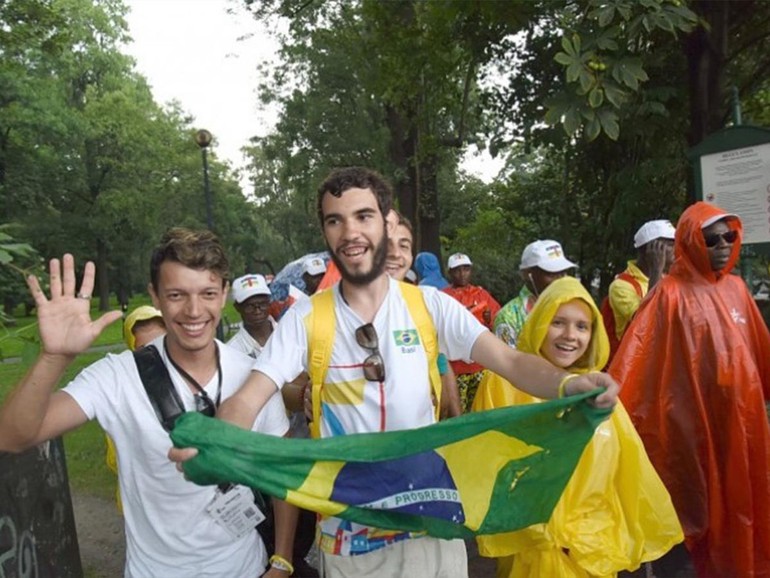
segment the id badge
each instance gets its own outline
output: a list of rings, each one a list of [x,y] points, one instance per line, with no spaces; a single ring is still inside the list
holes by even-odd
[[[254,495],[248,487],[238,485],[230,488],[224,493],[218,488],[213,499],[206,509],[209,514],[217,523],[223,527],[235,538],[239,538],[250,531],[254,531],[255,527],[265,519],[264,515],[254,502]]]

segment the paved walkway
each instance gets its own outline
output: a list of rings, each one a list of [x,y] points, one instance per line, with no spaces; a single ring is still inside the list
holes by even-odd
[[[122,343],[115,343],[117,344],[102,345],[90,347],[87,351],[88,353],[99,352],[116,352],[122,351],[126,349],[126,345]],[[0,363],[20,363],[22,359],[21,357],[9,357],[5,358],[0,358]]]

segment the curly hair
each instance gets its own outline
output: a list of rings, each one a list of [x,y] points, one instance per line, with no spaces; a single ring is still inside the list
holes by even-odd
[[[167,230],[161,238],[159,244],[153,249],[150,265],[150,277],[153,288],[157,291],[160,267],[163,262],[168,261],[177,262],[191,269],[210,271],[221,276],[223,288],[229,280],[229,263],[222,244],[215,234],[207,230],[195,230],[179,227],[174,227]]]
[[[393,206],[393,194],[391,186],[384,177],[377,172],[363,167],[346,167],[333,170],[319,187],[317,193],[317,213],[322,226],[324,217],[322,207],[323,196],[328,193],[338,198],[346,191],[352,188],[369,189],[375,194],[380,211],[384,218],[388,215]]]

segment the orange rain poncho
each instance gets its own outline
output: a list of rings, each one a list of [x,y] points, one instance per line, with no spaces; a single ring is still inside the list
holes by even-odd
[[[699,202],[686,209],[676,227],[675,260],[669,272],[645,299],[630,326],[608,371],[622,384],[621,398],[644,442],[647,452],[670,493],[686,535],[686,543],[700,577],[770,578],[770,433],[764,402],[770,395],[770,334],[743,280],[731,274],[739,255],[743,227],[737,217],[724,221],[739,234],[727,265],[720,272],[712,272],[701,226],[707,219],[726,213],[713,205]]]
[[[553,577],[578,578],[615,576],[619,570],[635,570],[644,562],[657,559],[683,539],[682,531],[668,493],[645,453],[642,443],[622,405],[618,403],[610,418],[599,426],[582,456],[549,522],[532,526],[520,531],[476,538],[482,556],[502,558],[498,563],[498,577],[519,578]],[[568,370],[575,373],[595,371],[604,366],[609,355],[609,342],[598,310],[591,297],[576,278],[566,277],[553,282],[541,295],[523,327],[518,344],[520,351],[539,353],[553,318],[561,305],[579,298],[590,305],[593,313],[592,338],[586,354]],[[510,383],[487,371],[472,406],[474,411],[510,405],[532,403],[539,400],[515,389]]]

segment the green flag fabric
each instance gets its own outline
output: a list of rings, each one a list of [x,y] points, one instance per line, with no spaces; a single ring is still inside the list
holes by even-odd
[[[422,428],[381,433],[347,435],[323,439],[287,439],[247,431],[191,411],[179,418],[171,436],[176,447],[196,447],[200,453],[183,467],[188,478],[199,484],[237,483],[251,486],[302,508],[385,529],[421,532],[440,538],[460,538],[511,531],[547,521],[597,425],[607,418],[611,411],[594,408],[585,399],[597,395],[598,391],[531,405],[514,406],[465,415]]]

